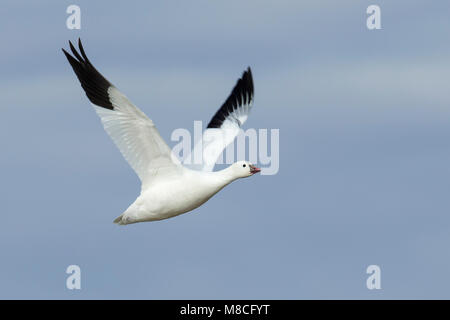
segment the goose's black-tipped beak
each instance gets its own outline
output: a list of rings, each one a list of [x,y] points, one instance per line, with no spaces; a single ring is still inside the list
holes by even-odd
[[[261,169],[256,167],[257,166],[250,165],[250,172],[251,174],[255,174],[261,171]]]

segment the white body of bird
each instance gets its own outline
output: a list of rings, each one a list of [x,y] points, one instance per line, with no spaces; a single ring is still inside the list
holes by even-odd
[[[97,71],[86,56],[80,40],[78,41],[80,54],[69,41],[73,56],[63,49],[63,51],[77,76],[86,94],[100,118],[104,128],[135,172],[141,181],[141,194],[128,208],[125,212],[113,221],[118,224],[123,225],[140,222],[167,219],[195,209],[207,201],[228,184],[237,179],[251,176],[261,170],[246,161],[238,161],[222,171],[212,172],[215,162],[222,152],[236,137],[243,123],[247,120],[253,101],[253,82],[250,67],[245,71],[224,103],[211,120],[202,138],[202,143],[197,144],[192,154],[203,154],[203,162],[187,168],[172,154],[171,150],[160,135],[153,122],[123,94]]]
[[[236,179],[251,175],[248,170],[239,170],[243,164],[250,166],[247,162],[241,161],[223,170],[215,172],[194,171],[186,168],[182,168],[169,174],[165,173],[159,177],[157,173],[153,178],[151,183],[147,185],[133,204],[120,216],[114,222],[121,224],[127,224],[139,222],[160,220],[170,218],[193,210],[202,205],[223,188]]]

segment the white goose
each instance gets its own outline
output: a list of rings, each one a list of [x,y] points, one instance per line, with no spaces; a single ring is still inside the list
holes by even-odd
[[[201,170],[192,170],[182,165],[159,134],[152,120],[128,100],[126,96],[100,74],[90,62],[79,39],[78,43],[81,56],[69,40],[72,55],[62,49],[79,80],[83,89],[100,117],[105,130],[141,180],[141,195],[113,222],[123,225],[140,222],[162,220],[188,212],[200,206],[228,184],[237,179],[251,176],[261,170],[247,161],[239,161],[220,171],[212,172],[215,162],[225,147],[233,141],[247,118],[253,103],[253,82],[250,67],[246,70],[236,84],[229,97],[213,117],[203,135],[202,143],[197,144],[193,151],[194,155],[199,149],[204,158],[202,164],[196,168]]]

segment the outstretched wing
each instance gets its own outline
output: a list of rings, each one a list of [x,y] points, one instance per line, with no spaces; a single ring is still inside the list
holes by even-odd
[[[79,80],[87,96],[93,105],[103,124],[104,128],[143,183],[158,172],[180,168],[180,163],[172,154],[171,150],[160,135],[153,122],[138,108],[134,105],[112,84],[99,73],[86,56],[80,39],[78,43],[80,55],[69,40],[69,44],[73,55],[62,49]]]
[[[225,148],[235,139],[238,134],[240,129],[247,119],[253,104],[254,96],[254,86],[250,67],[248,67],[236,84],[231,93],[227,99],[212,118],[203,134],[202,138],[195,146],[191,154],[184,159],[184,164],[193,169],[208,171],[212,171],[218,158]]]

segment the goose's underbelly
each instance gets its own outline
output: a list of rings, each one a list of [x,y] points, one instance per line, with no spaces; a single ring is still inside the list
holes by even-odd
[[[177,179],[178,180],[158,182],[157,187],[151,187],[146,190],[141,195],[135,202],[139,207],[136,218],[141,221],[159,220],[173,217],[192,210],[200,206],[208,200],[223,187],[211,182],[207,183],[201,180],[195,182]]]

